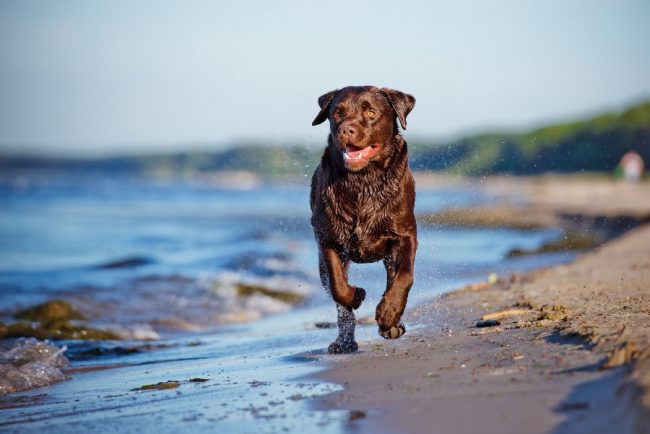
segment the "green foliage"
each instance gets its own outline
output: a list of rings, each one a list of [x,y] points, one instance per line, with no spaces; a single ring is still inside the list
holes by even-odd
[[[650,101],[630,108],[622,113],[601,115],[588,120],[547,126],[525,133],[515,134],[511,133],[495,134],[473,136],[441,146],[425,145],[414,155],[412,166],[417,169],[445,170],[454,173],[472,175],[483,175],[497,173],[528,174],[536,174],[549,171],[564,172],[589,171],[614,171],[623,153],[635,149],[646,161],[650,163]]]
[[[273,176],[292,175],[311,172],[315,168],[322,151],[300,146],[290,146],[241,145],[216,153],[192,153],[153,157],[143,157],[141,165],[145,171],[161,174],[182,174],[189,175],[199,172],[219,171],[224,170],[233,171],[246,170],[265,176]]]

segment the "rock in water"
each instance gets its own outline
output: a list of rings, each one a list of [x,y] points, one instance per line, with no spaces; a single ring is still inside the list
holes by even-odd
[[[0,395],[41,387],[65,380],[65,376],[61,369],[68,366],[69,362],[64,353],[67,347],[60,348],[48,342],[32,338],[21,340],[0,348]]]
[[[15,315],[16,319],[40,322],[44,324],[56,321],[85,320],[86,319],[81,313],[74,309],[70,303],[66,301],[57,299],[46,302],[19,312]]]

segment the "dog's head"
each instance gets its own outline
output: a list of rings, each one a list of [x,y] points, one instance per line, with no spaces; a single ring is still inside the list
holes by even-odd
[[[379,88],[370,86],[347,87],[329,92],[319,97],[318,102],[321,109],[311,125],[319,125],[329,118],[332,141],[337,150],[341,152],[345,167],[351,171],[360,171],[373,161],[378,161],[390,154],[390,148],[393,137],[398,134],[396,119],[398,119],[402,128],[406,130],[406,118],[415,105],[415,98],[411,95],[387,88]]]

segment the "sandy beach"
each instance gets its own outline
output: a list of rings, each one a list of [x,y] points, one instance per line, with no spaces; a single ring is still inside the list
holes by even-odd
[[[318,378],[343,385],[344,389],[315,400],[316,408],[350,410],[350,426],[365,432],[406,433],[440,432],[445,433],[650,433],[650,227],[642,224],[650,214],[650,193],[647,185],[616,184],[602,180],[547,178],[522,180],[494,179],[484,184],[498,196],[499,204],[494,208],[511,209],[513,200],[525,215],[552,221],[570,213],[573,222],[584,225],[605,218],[613,222],[633,216],[641,226],[593,250],[569,264],[501,278],[495,283],[469,285],[407,312],[405,323],[420,325],[395,342],[374,340],[360,345],[360,353],[343,357],[325,357],[330,368]],[[502,215],[502,225],[509,221]]]

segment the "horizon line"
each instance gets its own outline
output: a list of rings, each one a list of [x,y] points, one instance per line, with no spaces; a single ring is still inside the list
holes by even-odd
[[[261,137],[249,137],[242,136],[224,140],[196,139],[196,140],[160,142],[146,141],[114,144],[121,149],[80,150],[78,147],[73,151],[70,144],[40,143],[0,143],[0,158],[31,158],[84,160],[135,157],[166,156],[178,154],[204,153],[209,154],[224,152],[239,146],[299,147],[314,148],[321,146],[324,139],[320,137],[316,139],[311,137],[266,140]],[[609,115],[619,115],[635,107],[650,103],[650,95],[644,95],[632,99],[616,108],[600,109],[591,110],[580,115],[565,116],[561,119],[539,121],[527,126],[516,127],[498,126],[488,126],[465,129],[456,133],[444,135],[435,135],[411,134],[409,140],[418,143],[427,142],[441,145],[466,138],[489,134],[522,134],[551,126],[592,120],[597,117]],[[150,149],[151,144],[166,147],[160,150]],[[54,147],[59,145],[64,149],[43,149],[43,147]],[[400,133],[407,136],[410,134],[400,129]],[[187,149],[181,149],[184,144]]]

